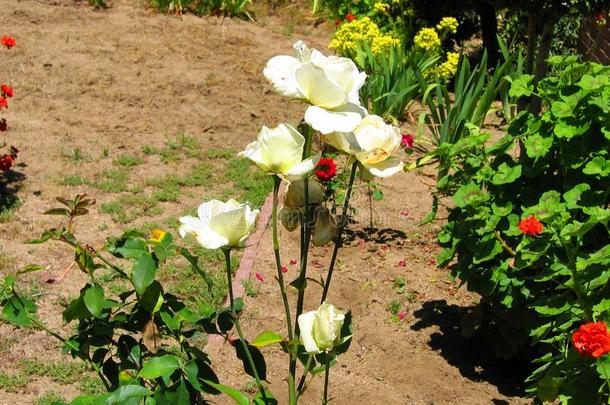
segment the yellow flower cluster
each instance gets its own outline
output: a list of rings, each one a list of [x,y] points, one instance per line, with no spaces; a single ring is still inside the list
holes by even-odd
[[[383,34],[377,25],[368,17],[364,17],[351,22],[342,24],[336,31],[329,45],[329,48],[338,52],[339,54],[348,56],[356,51],[358,45],[365,43],[371,47],[372,53],[376,55],[389,50],[391,47],[400,45],[400,40],[391,35]]]
[[[456,74],[459,62],[460,54],[456,52],[448,52],[446,56],[447,56],[447,60],[441,64],[434,68],[434,72],[439,78],[444,79],[448,79]]]
[[[414,43],[416,47],[421,48],[425,50],[432,50],[437,48],[441,46],[441,41],[439,36],[437,32],[432,28],[423,28],[414,36]]]
[[[380,2],[376,2],[374,5],[374,9],[380,12],[386,13],[385,12],[389,11],[390,7],[390,5],[386,3]]]
[[[454,34],[455,33],[457,32],[457,27],[458,29],[459,24],[456,18],[452,17],[443,17],[439,23],[436,27],[438,31],[442,31]]]

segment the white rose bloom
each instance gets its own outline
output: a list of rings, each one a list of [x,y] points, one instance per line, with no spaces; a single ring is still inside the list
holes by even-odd
[[[258,136],[257,140],[247,145],[245,150],[239,153],[238,156],[245,156],[251,160],[264,171],[275,174],[287,176],[293,178],[298,178],[313,170],[320,158],[319,154],[304,160],[302,158],[305,139],[296,129],[287,124],[281,124],[277,127],[272,129],[263,126]]]
[[[253,230],[259,210],[252,210],[248,204],[242,204],[232,199],[225,202],[214,200],[201,204],[198,209],[198,217],[186,216],[178,218],[182,225],[179,227],[179,234],[183,238],[192,233],[196,238],[199,244],[208,249],[215,249],[225,247],[234,247],[243,244]]]
[[[357,67],[351,59],[337,56],[326,56],[314,49],[310,50],[302,41],[297,41],[294,45],[297,57],[284,55],[276,56],[269,60],[263,72],[265,76],[279,93],[288,96],[307,100],[311,105],[305,113],[305,121],[316,130],[324,134],[328,134],[332,132],[351,132],[366,114],[366,110],[361,106],[359,98],[359,90],[364,84],[366,77],[365,72],[359,72]]]
[[[304,313],[299,316],[298,320],[301,336],[306,352],[311,353],[319,353],[323,351],[329,351],[333,349],[335,344],[340,338],[340,334],[345,318],[345,313],[336,309],[332,304],[323,303],[317,310]]]
[[[374,115],[367,115],[361,122],[351,133],[333,133],[325,136],[326,142],[338,149],[350,155],[353,155],[370,174],[377,177],[388,177],[401,171],[404,166],[403,162],[393,157],[392,154],[400,147],[401,137],[401,129],[385,123],[381,117]]]

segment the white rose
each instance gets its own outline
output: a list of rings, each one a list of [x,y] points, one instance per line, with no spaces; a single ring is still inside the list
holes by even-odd
[[[301,314],[298,319],[301,336],[306,352],[311,353],[318,353],[332,350],[335,344],[340,338],[340,334],[345,318],[345,313],[336,309],[332,304],[323,303],[317,310]]]
[[[400,148],[401,136],[401,129],[385,123],[381,117],[374,115],[367,115],[361,122],[351,133],[333,133],[325,136],[326,142],[338,149],[348,154],[353,155],[370,174],[377,177],[388,177],[401,171],[405,164],[391,155]]]
[[[279,93],[288,96],[307,100],[311,105],[305,113],[305,121],[316,130],[324,134],[335,132],[350,132],[355,128],[366,113],[359,100],[359,91],[365,81],[367,75],[363,72],[359,72],[357,67],[351,59],[342,57],[334,56],[327,57],[315,49],[311,50],[301,41],[297,41],[294,45],[297,57],[284,55],[276,56],[269,60],[263,72],[265,76]]]
[[[257,140],[247,145],[245,150],[239,153],[238,156],[245,156],[251,160],[262,169],[270,173],[281,175],[285,175],[292,178],[298,178],[313,170],[318,161],[320,156],[316,155],[308,159],[302,160],[303,150],[305,142],[305,138],[294,128],[287,124],[281,124],[277,127],[272,129],[263,126],[258,136]]]
[[[197,240],[204,248],[211,249],[215,249],[225,247],[234,247],[243,244],[253,230],[259,210],[252,210],[248,204],[240,204],[234,200],[230,200],[225,203],[217,200],[211,200],[200,205],[198,209],[198,217],[186,216],[178,218],[182,225],[179,227],[179,235],[184,238],[189,234],[193,234]]]

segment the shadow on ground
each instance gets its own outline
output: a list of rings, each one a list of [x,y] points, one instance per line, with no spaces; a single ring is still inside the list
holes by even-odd
[[[5,172],[0,172],[0,215],[13,209],[20,205],[21,201],[17,195],[26,176],[19,171],[13,169]],[[22,163],[16,166],[19,167],[23,167],[26,166]]]
[[[460,321],[469,308],[455,305],[448,305],[445,300],[436,300],[426,302],[413,314],[418,321],[410,327],[417,331],[436,326],[441,330],[430,333],[429,346],[436,351],[450,364],[458,368],[463,376],[473,381],[485,381],[497,387],[500,393],[507,396],[524,396],[524,386],[523,381],[527,378],[530,368],[528,363],[516,360],[501,360],[494,358],[492,351],[484,342],[477,338],[470,339],[464,338],[460,332]],[[508,404],[503,400],[494,400],[494,404],[499,405]]]

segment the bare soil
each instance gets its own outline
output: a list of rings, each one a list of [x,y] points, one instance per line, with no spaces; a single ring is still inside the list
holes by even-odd
[[[305,106],[274,94],[262,75],[262,67],[272,55],[290,53],[293,41],[303,39],[313,46],[324,50],[332,31],[325,25],[315,27],[307,17],[295,26],[299,10],[288,3],[289,17],[263,14],[255,24],[231,19],[166,16],[151,11],[146,5],[126,0],[114,1],[110,9],[98,12],[85,5],[60,2],[1,0],[0,25],[4,33],[17,38],[17,48],[2,52],[1,79],[12,84],[16,93],[6,117],[12,127],[5,140],[21,148],[19,163],[9,182],[22,202],[8,221],[0,224],[0,250],[6,258],[3,272],[8,273],[28,263],[41,263],[49,267],[42,275],[30,278],[32,291],[50,291],[68,296],[75,294],[85,278],[73,270],[61,283],[45,283],[59,276],[72,260],[62,245],[31,246],[23,243],[58,221],[40,214],[55,205],[54,198],[87,191],[98,199],[98,205],[78,228],[79,237],[101,247],[106,236],[125,229],[100,210],[100,204],[114,200],[117,194],[102,191],[88,185],[62,186],[64,176],[77,175],[95,180],[103,170],[111,170],[116,157],[125,153],[139,156],[144,163],[130,169],[129,186],[147,189],[146,179],[169,172],[185,173],[185,161],[161,162],[158,156],[141,154],[143,146],[161,148],[167,140],[184,133],[197,139],[203,149],[241,149],[256,136],[260,126],[299,121]],[[350,349],[331,370],[331,393],[336,404],[526,404],[519,381],[523,378],[523,366],[493,361],[485,348],[459,337],[459,319],[477,299],[435,266],[434,258],[438,248],[434,239],[441,223],[423,227],[418,225],[430,207],[431,176],[410,172],[382,182],[385,200],[373,203],[374,227],[369,230],[369,199],[365,188],[358,189],[354,199],[357,209],[347,233],[347,246],[341,250],[329,301],[353,313],[355,335]],[[264,330],[283,331],[282,308],[274,273],[269,229],[264,233],[254,268],[264,277],[258,297],[246,297],[246,334],[252,337]],[[21,358],[62,359],[56,343],[42,332],[16,330],[0,324],[0,371],[10,372]],[[79,394],[76,385],[63,386],[41,376],[15,392],[0,391],[0,405],[30,404],[47,392],[55,392],[69,399]],[[181,214],[226,186],[212,182],[212,187],[198,187],[180,195],[179,201],[161,203],[162,212],[135,223]],[[229,344],[211,356],[222,382],[244,389],[246,380]],[[265,348],[270,389],[285,403],[287,359],[279,349]],[[290,259],[298,257],[298,233],[282,232],[282,249],[290,280],[298,275],[296,267],[288,264]],[[331,249],[315,248],[309,260],[310,277],[324,276]],[[45,323],[69,331],[61,322],[60,307],[53,299],[43,299],[40,306]],[[302,403],[318,404],[322,389],[321,377],[312,382]],[[312,282],[305,310],[316,308],[320,289]],[[403,320],[393,319],[386,307],[398,299],[405,316]],[[406,278],[406,292],[399,295],[393,283],[397,275]],[[229,398],[218,397],[214,403],[230,404]]]

